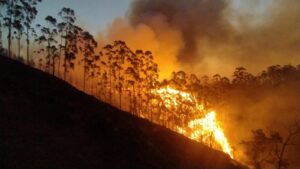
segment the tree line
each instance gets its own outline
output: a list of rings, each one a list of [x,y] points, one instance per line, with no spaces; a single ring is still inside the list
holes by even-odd
[[[244,89],[279,86],[291,82],[300,82],[300,66],[284,65],[285,66],[275,65],[271,66],[256,75],[251,74],[243,67],[236,68],[231,78],[216,74],[211,77],[205,75],[201,76],[180,71],[173,72],[169,79],[159,80],[159,68],[152,51],[136,50],[131,50],[123,40],[117,40],[101,48],[93,36],[93,35],[76,24],[76,14],[73,9],[64,7],[57,14],[57,16],[48,16],[44,18],[46,24],[33,24],[38,13],[37,6],[42,0],[0,0],[0,43],[1,53],[11,58],[16,58],[31,66],[38,68],[48,73],[68,81],[69,73],[79,68],[83,69],[82,78],[82,90],[91,94],[101,100],[131,113],[136,116],[146,118],[153,122],[163,125],[176,131],[176,127],[185,127],[189,121],[194,118],[194,114],[188,111],[188,107],[195,106],[195,102],[186,102],[179,94],[177,98],[180,103],[177,109],[171,109],[166,106],[164,101],[154,91],[162,87],[171,86],[175,89],[189,93],[194,96],[197,103],[201,103],[206,109],[221,106],[224,101],[228,98],[231,91],[235,89]],[[5,29],[7,33],[7,48],[4,48],[2,37]],[[21,56],[22,41],[26,41],[26,54]],[[12,52],[12,46],[13,42],[17,46],[17,50]],[[252,146],[252,142],[245,142],[245,144]],[[258,130],[253,135],[262,134]]]
[[[6,52],[9,57],[15,57],[25,61],[29,65],[34,66],[54,75],[66,80],[70,71],[80,67],[83,69],[82,78],[82,87],[85,92],[88,88],[89,92],[102,100],[138,115],[143,111],[144,112],[150,108],[151,99],[157,99],[151,91],[158,88],[169,85],[176,89],[190,93],[194,96],[198,102],[202,103],[207,107],[215,106],[220,103],[227,97],[226,95],[230,89],[264,86],[275,86],[293,80],[299,80],[300,70],[300,66],[284,65],[285,66],[275,65],[271,66],[257,75],[250,74],[244,67],[238,67],[233,73],[232,78],[230,78],[216,74],[211,77],[207,76],[198,76],[195,74],[188,74],[183,71],[173,72],[170,79],[165,79],[159,82],[159,69],[157,64],[151,51],[136,50],[134,51],[128,47],[124,41],[118,40],[101,48],[98,44],[93,35],[76,24],[76,15],[74,10],[69,8],[63,8],[58,12],[57,16],[48,16],[44,18],[46,24],[42,25],[39,24],[33,25],[35,19],[38,13],[37,6],[42,0],[1,0],[0,36],[3,34],[3,29],[7,29],[7,49],[4,50],[2,40],[0,44],[3,52]],[[26,45],[26,56],[21,56],[21,39],[25,37]],[[16,40],[17,50],[12,53],[11,48],[13,40]],[[30,54],[30,47],[34,49]],[[126,98],[126,102],[121,101]]]

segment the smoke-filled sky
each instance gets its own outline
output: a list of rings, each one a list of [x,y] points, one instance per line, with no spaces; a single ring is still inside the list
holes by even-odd
[[[44,19],[48,14],[55,16],[62,7],[69,7],[75,9],[80,23],[84,23],[95,36],[100,31],[104,31],[110,23],[111,24],[116,17],[126,17],[126,12],[128,12],[131,4],[134,0],[83,0],[85,1],[79,0],[44,0],[39,6],[39,11],[38,22]],[[245,3],[245,0],[231,0],[233,7],[238,9],[249,12],[253,12],[253,8]],[[258,13],[262,11],[266,8],[271,4],[272,4],[272,0],[264,0],[257,4],[258,11],[254,13]],[[258,0],[250,0],[249,2],[256,1]]]
[[[181,69],[201,75],[206,74],[212,75],[218,73],[224,75],[230,76],[236,67],[243,66],[253,73],[260,71],[273,64],[291,64],[295,65],[300,63],[300,0],[294,0],[180,0],[84,0],[46,0],[39,6],[40,12],[39,20],[43,19],[47,14],[56,15],[59,10],[64,6],[74,8],[78,17],[78,23],[96,36],[100,44],[110,42],[117,39],[125,40],[132,49],[152,50],[160,67],[161,76],[166,77],[173,71]]]

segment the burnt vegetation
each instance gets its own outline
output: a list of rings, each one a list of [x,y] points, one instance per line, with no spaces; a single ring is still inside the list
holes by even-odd
[[[279,90],[282,86],[294,88],[300,84],[300,66],[286,65],[276,65],[270,66],[256,75],[250,73],[243,67],[236,68],[231,78],[217,74],[212,76],[189,74],[183,71],[174,71],[169,79],[159,80],[159,68],[151,51],[135,50],[130,49],[124,41],[118,40],[100,47],[93,35],[76,24],[76,16],[75,11],[69,8],[63,8],[59,11],[57,16],[46,16],[44,25],[32,24],[38,12],[36,6],[42,0],[0,0],[1,11],[0,20],[1,55],[14,59],[64,80],[107,104],[101,103],[90,97],[84,96],[69,86],[67,90],[74,90],[76,97],[86,97],[97,109],[93,110],[90,106],[88,111],[82,107],[77,110],[76,106],[70,106],[74,111],[95,112],[85,116],[78,114],[52,114],[48,111],[50,123],[59,123],[56,127],[64,126],[64,123],[73,123],[72,118],[78,123],[80,118],[89,118],[78,124],[85,126],[92,118],[92,130],[96,130],[96,126],[113,123],[123,124],[123,118],[131,123],[129,116],[117,112],[111,120],[106,115],[97,115],[97,110],[101,111],[105,107],[105,114],[115,111],[110,105],[132,114],[176,131],[178,126],[185,127],[189,121],[194,118],[195,114],[188,111],[188,107],[195,106],[195,102],[185,102],[181,96],[177,96],[180,103],[179,108],[168,107],[162,99],[154,91],[162,87],[171,86],[175,89],[189,93],[193,95],[197,103],[201,103],[206,109],[210,109],[222,107],[234,93],[242,91],[248,94],[253,92]],[[295,135],[299,134],[299,125],[295,129],[290,128],[285,139],[280,133],[275,131],[267,135],[262,129],[254,130],[252,140],[242,142],[248,152],[249,158],[248,164],[258,169],[266,165],[272,164],[278,169],[288,168],[288,160],[284,156]],[[55,91],[50,85],[38,90],[48,90],[48,86],[59,97],[66,98],[60,104],[64,101],[72,105],[81,100],[70,101],[62,92]],[[80,84],[75,82],[74,72],[82,69]],[[7,30],[7,49],[3,46],[2,37],[4,28]],[[8,100],[17,93],[8,93],[2,96],[1,104]],[[62,81],[55,78],[48,84],[62,85],[57,88],[63,91]],[[21,55],[21,41],[26,40],[26,54]],[[5,78],[1,80],[2,90],[11,86],[5,84],[9,79]],[[19,86],[20,90],[29,91],[30,83],[26,82],[25,87]],[[145,123],[146,126],[151,125],[145,121],[135,119],[137,123]],[[3,126],[14,122],[10,120],[1,122]],[[17,51],[12,51],[12,43],[16,43]],[[56,104],[56,97],[50,99],[49,103]],[[30,68],[37,76],[45,76]],[[154,130],[166,131],[155,125]],[[43,108],[53,109],[47,105],[45,100]],[[133,159],[141,157],[133,156],[132,162],[140,159]],[[44,98],[52,93],[44,93]],[[12,76],[21,77],[22,75],[13,74]],[[173,161],[172,169],[177,167]],[[10,108],[6,106],[5,110],[9,112]],[[118,127],[117,128],[112,133],[120,131]],[[86,140],[82,140],[82,144],[87,144]],[[13,87],[14,81],[9,81]],[[32,85],[38,85],[36,80]],[[53,111],[59,111],[54,106]],[[116,148],[116,155],[120,150]],[[100,135],[97,141],[101,142]],[[118,144],[127,145],[118,141]],[[162,166],[167,162],[163,160]],[[150,141],[146,144],[153,145]],[[14,69],[13,66],[6,69]],[[64,108],[61,104],[58,108]],[[8,71],[3,68],[2,72]],[[31,117],[40,116],[35,114]],[[21,98],[26,100],[27,96]],[[28,81],[24,76],[23,80]],[[96,103],[101,105],[96,107]],[[116,119],[120,121],[110,121]],[[103,129],[103,133],[108,132]],[[150,152],[155,154],[160,152]],[[117,118],[118,114],[122,117]],[[132,133],[129,130],[125,132]]]

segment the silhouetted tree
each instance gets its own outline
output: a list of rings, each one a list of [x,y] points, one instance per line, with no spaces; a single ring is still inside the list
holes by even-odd
[[[288,168],[288,160],[283,156],[285,155],[287,146],[294,145],[296,144],[294,142],[293,144],[293,139],[298,133],[299,135],[299,127],[298,123],[295,123],[295,125],[289,127],[287,136],[284,138],[281,136],[279,132],[272,132],[268,134],[267,134],[261,129],[259,129],[252,131],[252,139],[248,141],[243,141],[242,143],[246,148],[246,153],[249,159],[248,163],[256,169],[261,169],[265,167],[266,166],[271,165],[278,169]]]
[[[125,80],[125,75],[128,74],[127,66],[128,67],[132,66],[132,63],[134,58],[132,58],[133,54],[133,52],[129,49],[124,41],[114,41],[113,45],[106,45],[104,48],[104,54],[106,62],[107,63],[105,63],[109,78],[109,83],[110,93],[109,91],[110,98],[110,102],[111,104],[112,97],[112,93],[116,93],[114,91],[118,92],[118,98],[119,108],[122,109],[122,104],[123,90],[125,85],[128,81]]]
[[[234,84],[240,85],[245,84],[247,73],[245,68],[243,67],[240,67],[236,68],[236,69],[233,75],[233,78],[234,76],[232,83],[233,81],[233,85]]]
[[[107,60],[106,64],[107,70],[108,68],[106,75],[108,75],[109,92],[109,103],[112,104],[112,98],[113,86],[112,82],[113,74],[113,54],[114,54],[113,50],[113,46],[109,44],[103,47],[104,51],[104,55],[106,56],[106,60]]]
[[[57,21],[54,17],[50,16],[47,16],[45,19],[46,23],[47,21],[47,26],[43,27],[42,28],[39,24],[38,27],[40,27],[41,35],[36,40],[40,43],[46,43],[46,48],[47,54],[46,59],[47,57],[47,62],[46,64],[48,68],[49,74],[50,72],[50,66],[52,66],[52,74],[55,75],[55,59],[58,55],[57,52],[57,47],[55,46],[57,42],[55,38],[56,38],[57,32],[56,25]],[[52,64],[51,62],[52,60]]]
[[[114,44],[113,49],[114,47],[114,53],[112,65],[113,66],[112,69],[113,76],[117,79],[117,83],[116,87],[118,91],[119,95],[119,108],[122,109],[122,94],[123,84],[124,80],[123,73],[124,68],[123,67],[125,63],[125,59],[128,51],[128,47],[126,46],[125,42],[121,41],[115,41]]]
[[[21,51],[21,40],[23,33],[24,28],[20,20],[16,20],[13,24],[13,26],[16,30],[16,32],[14,32],[15,35],[18,42],[17,45],[18,43],[18,55],[17,55],[20,59],[21,55],[20,53]]]
[[[286,149],[288,146],[295,145],[295,143],[293,143],[293,138],[297,135],[299,134],[300,128],[298,123],[293,124],[295,125],[289,127],[288,130],[288,134],[286,138],[281,138],[279,134],[277,133],[272,135],[273,139],[274,137],[278,138],[278,141],[276,145],[275,146],[275,153],[274,151],[275,157],[275,164],[274,164],[277,169],[280,169],[285,168],[288,166],[288,162],[286,158],[284,156],[286,152]]]
[[[280,71],[281,67],[280,65],[271,65],[273,66],[269,66],[267,69],[267,73],[270,79],[271,86],[272,85],[276,85],[280,83],[281,79],[281,75]]]
[[[3,47],[2,38],[2,32],[4,17],[5,14],[2,12],[6,12],[5,8],[7,7],[8,3],[8,1],[6,0],[0,0],[0,49],[1,51]]]
[[[158,74],[158,65],[154,62],[154,58],[151,51],[146,51],[145,54],[145,66],[144,70],[145,78],[145,83],[146,93],[145,91],[146,97],[146,111],[150,113],[150,120],[152,120],[152,114],[153,114],[151,106],[151,100],[154,96],[151,91],[157,88],[159,75]]]
[[[86,82],[87,78],[87,74],[90,73],[90,69],[94,68],[96,66],[95,63],[95,62],[97,58],[95,58],[95,48],[97,47],[97,43],[94,39],[92,35],[88,32],[82,32],[82,35],[81,35],[83,42],[83,50],[82,48],[83,54],[84,69],[83,78],[83,90],[85,91]]]
[[[20,3],[20,0],[5,0],[7,1],[2,1],[3,6],[7,7],[5,8],[6,14],[4,18],[4,27],[5,25],[8,29],[8,37],[7,35],[8,43],[8,54],[10,58],[11,56],[11,45],[13,34],[13,29],[17,29],[16,35],[18,31],[17,39],[18,38],[22,38],[20,37],[23,32],[21,32],[23,29],[22,21],[24,18],[24,14],[22,6]]]
[[[25,31],[26,33],[26,46],[27,44],[26,53],[26,60],[28,65],[30,61],[29,55],[30,55],[29,51],[31,50],[29,49],[30,43],[30,34],[35,32],[33,27],[31,26],[34,19],[35,19],[38,12],[36,8],[37,4],[43,0],[21,0],[22,6],[23,4],[24,18],[23,23],[26,29]]]
[[[66,80],[66,76],[68,71],[69,71],[69,68],[73,69],[74,67],[73,59],[74,61],[78,52],[78,44],[77,44],[79,36],[82,31],[82,29],[74,24],[76,19],[75,12],[73,9],[67,8],[62,8],[62,10],[57,14],[61,17],[62,21],[62,24],[60,24],[61,28],[61,32],[64,32],[62,37],[64,38],[64,47],[63,45],[64,53],[64,65],[63,63],[64,69],[64,74],[63,79]]]
[[[201,87],[201,82],[199,78],[196,76],[198,75],[192,74],[187,78],[187,87],[190,93],[197,98],[199,97],[198,95],[198,91]]]
[[[97,77],[101,77],[101,72],[100,65],[101,67],[100,59],[100,55],[98,55],[94,54],[92,57],[91,72],[90,70],[89,78],[91,78],[91,93],[95,96],[97,97],[98,91],[99,82],[96,81],[96,83],[95,83],[95,79],[98,80]],[[95,89],[95,93],[94,91]]]
[[[99,68],[97,73],[96,74],[96,78],[97,86],[99,86],[99,91],[97,91],[97,95],[98,93],[99,95],[100,100],[106,101],[106,97],[103,98],[105,99],[102,99],[103,94],[105,96],[106,96],[106,92],[107,78],[106,76],[106,80],[104,80],[105,78],[104,74],[107,72],[105,72],[106,68],[106,63],[104,59],[104,55],[102,51],[100,51],[98,57],[99,55]]]
[[[126,58],[128,65],[126,69],[125,68],[126,84],[128,87],[129,88],[131,88],[131,90],[129,89],[129,111],[135,114],[137,113],[137,109],[136,104],[137,103],[136,96],[136,84],[138,83],[140,76],[139,78],[139,73],[137,69],[139,62],[136,54],[132,52],[131,52],[129,57]]]
[[[13,25],[14,13],[14,9],[16,1],[17,0],[5,0],[3,1],[2,2],[3,6],[7,7],[6,8],[6,14],[4,18],[4,26],[8,28],[8,33],[7,37],[8,43],[8,56],[11,57],[11,48],[12,32]]]
[[[57,70],[58,72],[59,77],[60,75],[61,59],[63,48],[64,50],[64,45],[63,41],[65,36],[65,25],[67,25],[63,22],[61,22],[57,24],[57,27],[60,38],[59,36],[60,41],[59,39],[60,43],[59,41],[59,51],[58,64],[58,68]]]
[[[135,99],[135,103],[137,115],[140,116],[141,111],[142,107],[142,98],[143,86],[144,78],[145,78],[142,73],[146,70],[144,70],[145,59],[145,55],[143,51],[141,50],[136,50],[135,54],[136,58],[136,62],[137,62],[134,68],[135,69],[136,69],[138,80],[137,78],[136,85],[137,91],[137,95]]]

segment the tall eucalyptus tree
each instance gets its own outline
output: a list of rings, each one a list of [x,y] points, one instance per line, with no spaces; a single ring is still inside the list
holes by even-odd
[[[64,43],[63,47],[64,51],[64,65],[63,63],[64,70],[64,74],[63,79],[66,80],[66,76],[70,68],[72,69],[74,68],[74,64],[73,62],[76,58],[76,54],[78,53],[79,47],[77,42],[79,41],[79,37],[82,31],[83,30],[79,27],[75,25],[76,15],[75,17],[75,12],[72,8],[64,8],[60,9],[62,10],[57,14],[61,17],[62,21],[61,28],[61,32],[64,32],[62,37],[64,38]]]
[[[30,35],[35,33],[33,26],[32,28],[32,24],[37,15],[38,11],[36,7],[38,3],[39,3],[43,0],[21,0],[21,3],[23,7],[24,14],[24,18],[23,23],[26,30],[25,29],[26,39],[26,46],[27,44],[26,51],[26,60],[28,65],[30,62],[30,39],[31,39]]]
[[[82,39],[83,49],[82,47],[83,57],[84,68],[83,77],[83,89],[85,92],[86,85],[86,81],[88,77],[88,73],[90,73],[91,69],[93,69],[96,65],[95,66],[95,62],[97,59],[95,53],[95,48],[97,47],[97,43],[94,38],[89,32],[86,31],[81,33],[83,34],[81,35]]]
[[[52,74],[55,75],[55,60],[57,56],[57,46],[56,48],[57,40],[56,42],[57,31],[56,27],[57,21],[54,17],[50,16],[47,16],[45,19],[46,23],[47,21],[47,26],[43,26],[38,25],[39,28],[40,26],[41,36],[38,37],[37,40],[40,44],[42,43],[46,43],[46,49],[47,53],[46,57],[47,61],[46,63],[49,74],[50,72],[50,67],[52,67]]]

